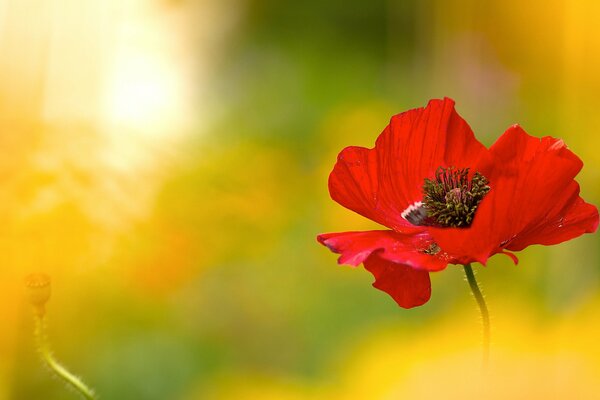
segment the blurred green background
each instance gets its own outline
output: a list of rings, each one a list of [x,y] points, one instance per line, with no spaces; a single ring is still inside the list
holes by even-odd
[[[34,349],[31,310],[20,294],[24,275],[40,270],[53,276],[53,296],[48,307],[49,336],[57,356],[96,389],[103,399],[307,399],[550,398],[594,399],[600,392],[600,267],[597,234],[549,248],[536,246],[519,253],[520,265],[498,255],[484,268],[476,266],[492,315],[492,362],[489,377],[480,371],[480,318],[460,268],[453,266],[432,276],[432,300],[423,307],[403,311],[385,294],[370,287],[373,277],[361,268],[338,267],[335,255],[315,242],[318,232],[370,229],[376,225],[332,202],[327,191],[327,177],[341,148],[352,144],[370,147],[393,114],[426,104],[430,98],[451,97],[480,140],[488,146],[510,125],[519,122],[531,135],[561,137],[586,164],[578,178],[585,200],[600,205],[600,74],[600,4],[591,0],[530,2],[454,0],[382,1],[166,0],[76,1],[0,0],[0,174],[2,268],[0,280],[0,399],[61,399],[76,398],[40,364]]]

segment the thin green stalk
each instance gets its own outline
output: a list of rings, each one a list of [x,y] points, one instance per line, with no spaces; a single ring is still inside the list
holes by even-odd
[[[483,364],[485,368],[488,365],[490,348],[490,323],[489,312],[484,298],[480,290],[472,268],[470,264],[465,264],[464,267],[465,274],[473,295],[478,303],[482,319],[483,327]]]
[[[43,360],[48,366],[52,370],[64,381],[84,397],[89,400],[96,400],[97,398],[92,390],[78,377],[71,373],[55,359],[51,352],[45,331],[45,323],[43,313],[35,313],[35,329],[34,333],[38,350]]]

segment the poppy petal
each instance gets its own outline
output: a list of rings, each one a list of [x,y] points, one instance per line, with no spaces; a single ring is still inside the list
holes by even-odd
[[[433,255],[425,253],[433,243],[430,237],[425,234],[406,235],[389,230],[382,230],[378,231],[350,232],[321,234],[316,239],[335,253],[341,254],[337,263],[357,266],[365,261],[371,254],[376,253],[381,258],[392,262],[404,264],[416,269],[421,269],[429,271],[438,271],[444,269],[448,263],[441,255]]]
[[[345,207],[376,222],[399,231],[414,230],[411,224],[400,216],[404,209],[403,203],[387,201],[381,198],[381,193],[385,190],[385,186],[379,183],[379,167],[376,151],[369,149],[351,146],[344,149],[339,155],[336,163],[329,177],[328,185],[330,194],[333,200]]]
[[[512,251],[519,251],[533,244],[551,245],[563,242],[579,236],[585,233],[592,233],[596,231],[598,227],[599,219],[598,211],[595,206],[585,202],[582,198],[577,195],[575,200],[571,202],[562,211],[551,213],[549,219],[545,220],[541,223],[532,225],[505,246]]]
[[[503,250],[498,253],[501,254],[505,255],[511,259],[513,261],[514,265],[518,265],[519,261],[517,256],[513,253],[508,251]]]
[[[578,236],[586,232],[594,232],[598,225],[598,214],[595,207],[584,202],[579,196],[579,185],[573,180],[583,165],[580,159],[566,147],[562,140],[546,137],[540,139],[529,135],[516,124],[507,130],[490,149],[495,165],[489,176],[491,190],[481,203],[471,226],[467,229],[445,228],[430,228],[429,232],[439,246],[461,263],[476,261],[485,263],[490,256],[506,249],[513,251],[520,250],[532,244],[555,244]]]
[[[408,265],[395,263],[382,258],[377,254],[372,254],[364,263],[365,268],[373,274],[375,278],[374,287],[387,293],[396,301],[398,305],[404,308],[413,308],[424,304],[430,299],[431,293],[431,286],[429,272],[412,268]]]
[[[350,147],[346,148],[339,154],[337,162],[329,178],[329,190],[332,198],[341,205],[385,226],[401,232],[415,231],[416,227],[412,225],[402,217],[403,211],[416,202],[421,201],[424,178],[433,176],[437,168],[441,166],[465,167],[479,163],[488,156],[488,150],[478,142],[468,124],[455,112],[453,100],[446,98],[442,100],[431,100],[425,108],[414,109],[394,116],[377,140],[374,148]]]
[[[506,218],[501,239],[502,246],[513,251],[519,251],[532,244],[556,244],[596,230],[598,225],[598,212],[595,206],[585,203],[579,195],[579,185],[574,179],[583,166],[582,162],[574,153],[570,151],[562,140],[549,137],[539,139],[529,135],[519,125],[514,125],[506,131],[490,149],[503,177],[498,181],[497,192],[505,206]],[[505,179],[506,171],[512,174],[516,172],[518,176]]]

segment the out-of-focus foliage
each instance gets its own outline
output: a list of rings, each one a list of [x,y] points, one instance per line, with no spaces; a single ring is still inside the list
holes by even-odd
[[[329,200],[326,180],[338,152],[347,145],[371,146],[392,114],[426,104],[428,98],[450,96],[483,143],[490,145],[510,124],[518,122],[531,134],[561,137],[586,164],[578,179],[585,199],[600,205],[600,102],[597,95],[600,84],[600,6],[592,1],[531,3],[512,1],[322,1],[226,0],[56,2],[5,0],[0,1],[0,219],[2,266],[0,270],[0,399],[75,398],[42,367],[34,351],[30,310],[19,293],[24,275],[39,270],[53,276],[53,294],[48,307],[49,333],[56,355],[107,399],[305,399],[486,398],[593,398],[600,390],[599,306],[600,268],[597,234],[550,248],[534,247],[521,253],[518,267],[499,255],[485,269],[477,267],[492,313],[492,364],[488,377],[479,373],[480,329],[477,311],[457,266],[433,275],[433,299],[422,308],[401,311],[387,295],[370,287],[373,278],[361,268],[337,267],[336,257],[314,241],[320,232],[371,229],[375,225]]]

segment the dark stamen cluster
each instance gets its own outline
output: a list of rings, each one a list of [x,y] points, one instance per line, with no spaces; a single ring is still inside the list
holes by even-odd
[[[488,180],[477,171],[469,182],[469,168],[462,169],[438,167],[435,174],[435,180],[425,179],[423,206],[426,210],[428,219],[439,226],[448,227],[467,227],[472,223],[475,212],[480,202],[489,191]]]

